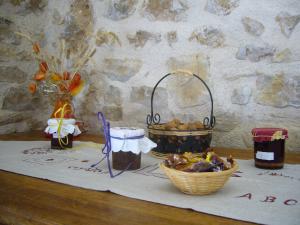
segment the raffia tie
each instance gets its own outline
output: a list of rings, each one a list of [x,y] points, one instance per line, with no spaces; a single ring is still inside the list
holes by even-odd
[[[63,148],[67,145],[68,145],[69,140],[68,139],[68,134],[66,137],[66,141],[65,141],[62,139],[60,134],[64,118],[64,115],[70,111],[72,110],[66,110],[66,107],[70,105],[72,107],[71,105],[66,103],[66,104],[62,105],[64,106],[60,108],[54,113],[55,118],[58,118],[57,116],[59,112],[60,113],[60,117],[59,118],[60,118],[58,124],[58,131],[57,129],[58,136],[58,140],[61,147]]]

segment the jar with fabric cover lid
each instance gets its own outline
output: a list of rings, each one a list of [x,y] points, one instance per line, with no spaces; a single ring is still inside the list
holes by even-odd
[[[76,120],[74,119],[57,118],[53,118],[48,120],[48,125],[45,130],[45,134],[46,133],[51,135],[51,149],[59,149],[72,148],[73,144],[73,136],[78,136],[81,132],[77,125],[76,124]]]
[[[285,152],[285,141],[288,137],[288,130],[281,128],[253,128],[252,132],[254,144],[254,152],[255,166],[259,168],[272,169],[279,169],[283,168],[284,164]]]
[[[131,127],[114,127],[110,129],[110,135],[112,155],[112,165],[113,169],[120,170],[135,170],[141,168],[141,153],[147,153],[153,148],[157,146],[157,145],[146,137],[145,138],[145,133],[143,129]]]

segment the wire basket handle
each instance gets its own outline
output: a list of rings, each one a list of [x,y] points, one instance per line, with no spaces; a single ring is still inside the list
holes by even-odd
[[[208,86],[205,82],[203,82],[205,81],[195,74],[188,71],[182,70],[176,70],[176,71],[168,73],[159,80],[154,87],[151,96],[151,114],[148,114],[146,120],[148,121],[146,121],[148,125],[155,124],[159,124],[160,122],[160,115],[159,113],[155,113],[154,115],[153,108],[153,102],[155,91],[159,84],[167,77],[171,75],[175,75],[179,73],[184,73],[182,74],[189,75],[195,77],[203,83],[203,84],[206,88],[209,94],[211,103],[211,108],[210,117],[205,117],[203,120],[203,124],[205,128],[212,128],[215,126],[216,120],[214,115],[213,114],[213,98],[210,90]]]

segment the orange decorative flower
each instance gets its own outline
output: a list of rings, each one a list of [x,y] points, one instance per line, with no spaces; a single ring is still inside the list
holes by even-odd
[[[28,87],[30,93],[33,94],[35,93],[37,88],[36,83],[30,83]]]
[[[78,94],[83,88],[84,84],[84,82],[85,81],[81,80],[81,75],[79,73],[75,73],[75,74],[72,79],[70,83],[69,87],[68,91],[69,90],[72,96],[74,96]]]
[[[72,79],[70,85],[70,86],[74,86],[75,84],[75,86],[79,84],[81,80],[81,75],[79,73],[75,73],[75,74]]]
[[[48,70],[48,66],[46,62],[44,61],[42,61],[39,65],[40,71],[46,73]]]
[[[51,76],[51,80],[55,82],[60,81],[62,80],[62,76],[61,75],[57,73],[53,73]]]
[[[70,85],[69,90],[72,96],[75,96],[80,93],[84,86],[85,83],[82,79],[78,84],[71,87]]]
[[[46,76],[47,75],[43,72],[42,71],[38,71],[35,75],[34,79],[38,81],[44,80]]]
[[[70,78],[70,73],[66,71],[64,71],[63,74],[63,80],[69,80]]]

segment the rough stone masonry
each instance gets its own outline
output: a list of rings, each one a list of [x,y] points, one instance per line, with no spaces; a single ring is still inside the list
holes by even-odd
[[[252,148],[251,129],[255,127],[283,127],[289,130],[287,149],[300,152],[300,24],[300,0],[275,0],[271,1],[251,0],[118,0],[33,0],[7,0],[0,3],[0,133],[12,133],[44,128],[52,109],[51,100],[39,94],[32,96],[26,89],[38,65],[32,57],[30,44],[13,32],[18,31],[25,31],[44,48],[52,54],[57,54],[58,40],[64,38],[69,55],[76,55],[79,50],[91,46],[96,46],[96,53],[81,72],[87,84],[84,91],[74,99],[77,118],[86,124],[90,132],[99,132],[100,127],[95,114],[99,111],[103,111],[113,125],[133,125],[146,128],[146,115],[150,112],[150,99],[152,90],[157,81],[168,72],[181,69],[197,74],[207,83],[212,93],[214,102],[214,111],[217,121],[213,136],[213,145],[236,148]],[[210,101],[207,91],[200,82],[182,74],[178,74],[162,82],[155,94],[154,111],[161,114],[162,121],[167,121],[175,117],[185,120],[201,120],[210,113]]]

